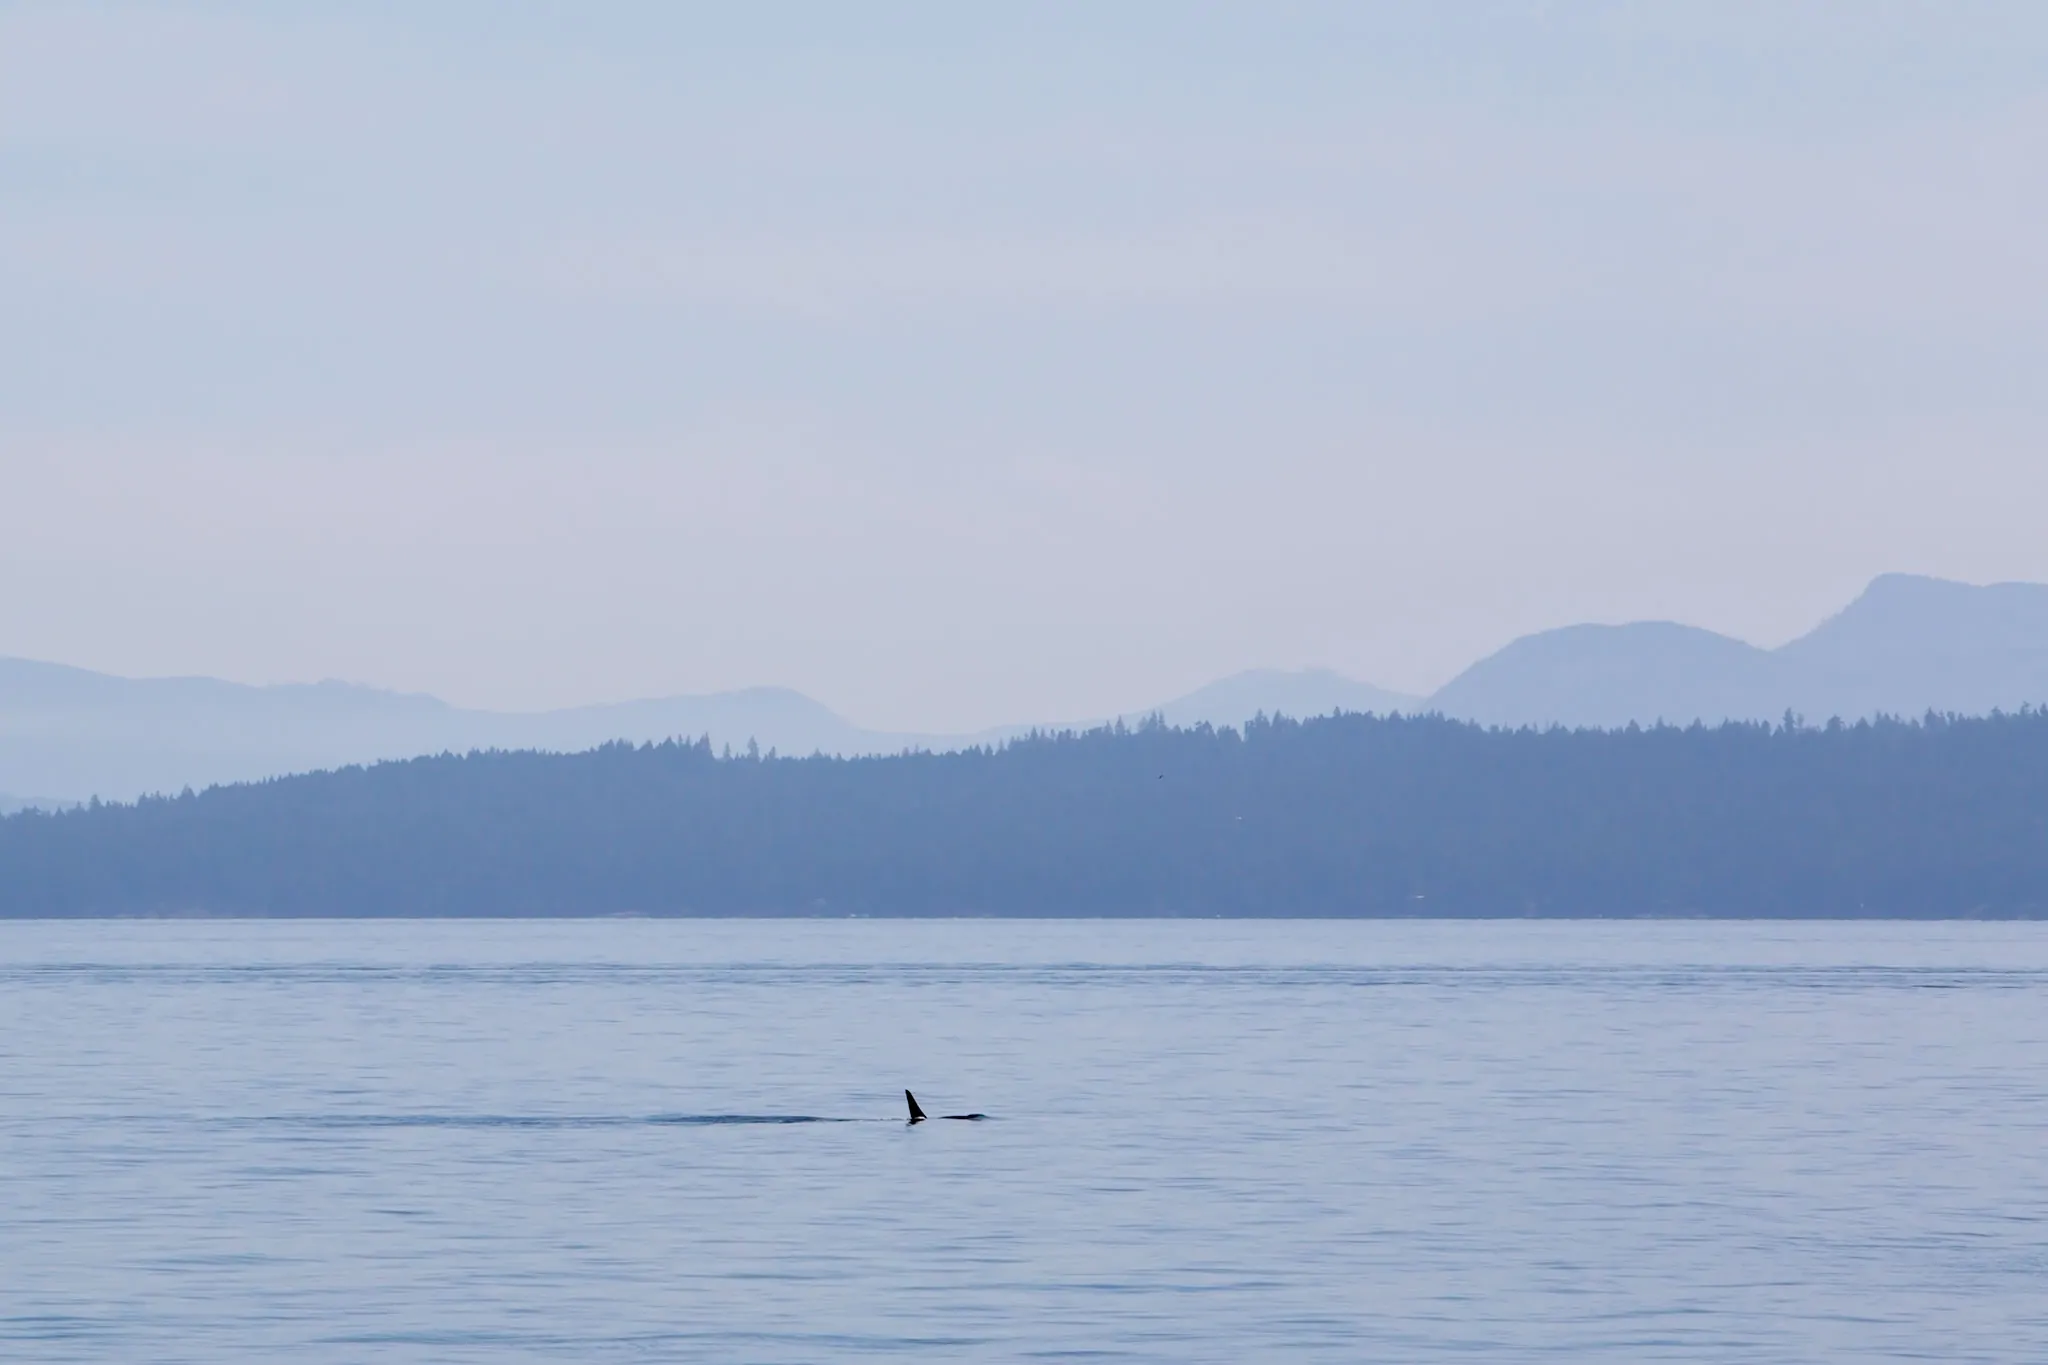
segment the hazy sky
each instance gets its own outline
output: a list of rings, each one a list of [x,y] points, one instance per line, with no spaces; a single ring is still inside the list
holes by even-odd
[[[199,672],[260,682],[336,676],[517,708],[779,682],[872,725],[932,729],[1132,709],[1244,667],[1324,664],[1391,686],[1425,690],[1519,632],[1586,619],[1676,618],[1775,644],[1894,568],[1983,581],[2048,575],[2048,4],[2014,3],[1360,3],[491,3],[0,5],[0,651],[131,673]]]

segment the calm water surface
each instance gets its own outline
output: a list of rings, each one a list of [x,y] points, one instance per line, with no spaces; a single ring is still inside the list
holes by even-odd
[[[1177,1361],[2043,1361],[2048,1349],[2048,926],[1522,923],[615,922],[0,923],[0,1357],[12,1361],[705,1361],[1121,1359]],[[934,1111],[986,1110],[989,1123],[902,1124],[906,1084]]]

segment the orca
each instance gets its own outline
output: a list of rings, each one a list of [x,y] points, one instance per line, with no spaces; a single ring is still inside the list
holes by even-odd
[[[904,1093],[909,1109],[908,1124],[913,1125],[926,1121],[929,1116],[924,1113],[912,1093],[906,1089]],[[980,1113],[942,1115],[938,1117],[944,1120],[971,1121],[980,1121],[986,1119],[987,1115]]]

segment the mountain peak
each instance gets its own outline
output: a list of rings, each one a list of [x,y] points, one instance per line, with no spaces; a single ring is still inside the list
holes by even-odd
[[[2048,646],[2048,585],[2010,582],[1982,586],[1916,575],[1888,574],[1876,577],[1859,597],[1806,635],[1782,647],[1780,653],[1794,656],[1827,654],[1852,639],[1858,649],[1876,649],[1886,654],[1923,653],[1929,650],[1975,652]]]
[[[1430,699],[1432,706],[1448,715],[1503,726],[1615,727],[1634,722],[1718,720],[1750,715],[1769,657],[1748,643],[1707,630],[1663,620],[1613,625],[1575,625],[1523,636],[1464,671]]]
[[[1893,573],[1877,576],[1855,600],[1806,635],[1768,652],[1712,632],[1665,622],[1569,627],[1525,636],[1467,670],[1430,699],[1445,714],[1496,724],[1619,725],[1735,719],[1774,720],[1789,710],[1815,720],[1936,711],[1972,714],[2048,702],[2048,584],[2008,583],[1980,586],[1920,575]]]

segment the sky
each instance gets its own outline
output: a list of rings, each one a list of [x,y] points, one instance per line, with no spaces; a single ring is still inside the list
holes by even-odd
[[[514,710],[766,684],[797,687],[867,726],[932,731],[1137,710],[1242,668],[1325,666],[1393,688],[1426,692],[1517,634],[1573,622],[1673,618],[1772,645],[1806,630],[1883,571],[2048,581],[2048,8],[2035,0],[1340,3],[1091,0],[1087,3],[191,3],[0,3],[0,652],[137,675],[197,673],[263,683],[336,677]]]

